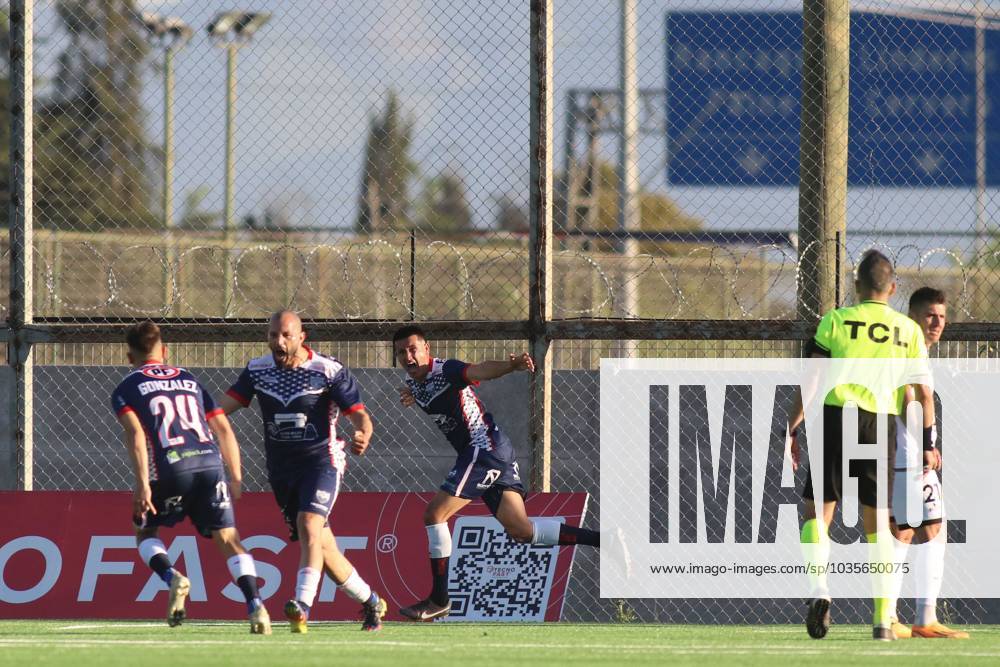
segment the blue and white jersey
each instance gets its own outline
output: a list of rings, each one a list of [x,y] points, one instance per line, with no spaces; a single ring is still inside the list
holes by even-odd
[[[118,416],[128,412],[136,413],[145,433],[151,468],[151,479],[160,479],[186,472],[200,471],[222,466],[221,456],[208,426],[208,420],[222,412],[210,395],[187,370],[160,363],[148,363],[130,372],[114,390],[111,399],[113,412]]]
[[[491,414],[487,412],[471,386],[479,383],[467,379],[467,370],[470,364],[455,359],[443,360],[434,358],[430,370],[423,382],[407,377],[405,382],[411,391],[418,406],[433,417],[435,422],[456,451],[460,453],[469,447],[493,451],[502,440],[507,441],[506,436],[495,423]]]
[[[277,366],[271,354],[252,359],[227,394],[246,407],[257,396],[264,428],[264,440],[268,473],[272,478],[329,463],[342,472],[346,462],[344,443],[336,434],[336,422],[340,414],[346,415],[364,408],[356,380],[347,367],[334,358],[319,354],[307,347],[308,359],[295,368],[284,368]]]

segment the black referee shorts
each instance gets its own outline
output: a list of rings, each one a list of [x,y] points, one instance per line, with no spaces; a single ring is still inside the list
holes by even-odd
[[[823,450],[823,502],[841,501],[843,497],[844,481],[843,458],[843,408],[824,405]],[[877,500],[878,494],[877,463],[875,459],[851,460],[847,474],[858,479],[858,499],[863,506],[878,507]],[[885,418],[887,425],[887,448],[877,455],[884,458],[888,486],[885,503],[891,503],[895,446],[896,421],[891,414]],[[873,444],[877,442],[877,423],[878,415],[858,408],[858,443]],[[815,500],[811,474],[806,460],[806,479],[802,495],[807,500]]]

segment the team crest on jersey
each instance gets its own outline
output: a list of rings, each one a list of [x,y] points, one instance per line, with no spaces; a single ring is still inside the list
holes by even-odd
[[[168,379],[176,377],[181,373],[180,369],[168,366],[149,366],[141,368],[141,372],[148,377],[159,379]]]

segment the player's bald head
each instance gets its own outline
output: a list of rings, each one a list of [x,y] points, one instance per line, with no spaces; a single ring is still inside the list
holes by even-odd
[[[280,330],[301,331],[302,327],[302,323],[300,317],[293,311],[289,309],[283,309],[272,314],[270,318],[270,328],[278,327]]]

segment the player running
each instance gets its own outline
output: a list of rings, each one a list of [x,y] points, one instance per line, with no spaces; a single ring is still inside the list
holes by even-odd
[[[401,404],[406,407],[416,405],[432,417],[459,456],[438,492],[425,509],[424,520],[427,532],[433,587],[428,598],[399,610],[403,616],[414,621],[429,621],[447,616],[451,609],[448,587],[448,566],[452,548],[448,519],[474,499],[481,498],[514,541],[543,546],[582,544],[599,547],[600,537],[597,531],[569,526],[555,519],[528,519],[523,500],[525,490],[522,484],[512,444],[477,397],[472,387],[481,381],[494,379],[515,371],[534,372],[534,362],[528,354],[510,355],[509,361],[487,361],[476,364],[433,358],[423,330],[410,324],[401,328],[393,336],[395,358],[408,375],[400,392]]]
[[[837,386],[823,400],[823,498],[815,498],[811,474],[807,476],[802,495],[805,500],[804,517],[800,540],[806,550],[811,571],[824,572],[829,558],[829,539],[827,532],[837,504],[842,498],[844,474],[849,473],[857,478],[864,530],[875,562],[881,565],[886,559],[880,554],[883,548],[892,548],[877,540],[878,517],[890,508],[877,506],[877,462],[870,459],[851,462],[849,471],[843,468],[843,408],[848,402],[858,405],[858,443],[877,443],[879,415],[874,396],[863,387],[847,384]],[[855,284],[859,304],[830,311],[821,319],[814,337],[807,345],[808,357],[823,358],[924,359],[927,353],[922,332],[914,321],[889,307],[887,302],[897,289],[892,263],[882,253],[872,250],[865,254],[858,266]],[[805,626],[810,636],[817,639],[824,637],[829,629],[831,600],[825,574],[811,575],[812,589]],[[913,384],[914,395],[923,408],[923,444],[925,465],[934,469],[940,465],[933,447],[934,408],[931,388],[923,384]],[[873,639],[887,642],[894,639],[888,598],[875,597],[873,614]],[[797,394],[788,422],[793,467],[798,467],[800,454],[795,430],[803,421],[802,395]],[[889,417],[887,463],[892,465],[896,422]],[[902,414],[905,386],[895,392],[890,416]],[[822,523],[817,520],[817,501],[821,503]],[[887,501],[892,498],[890,475]]]
[[[166,364],[166,352],[157,325],[148,321],[132,326],[127,333],[128,359],[133,368],[112,393],[112,407],[122,425],[135,479],[132,509],[138,550],[144,562],[169,586],[168,625],[179,626],[185,618],[185,601],[190,589],[190,580],[171,566],[164,544],[158,537],[159,526],[171,527],[189,516],[201,536],[212,539],[226,558],[227,568],[246,599],[251,634],[271,634],[270,617],[259,596],[254,560],[241,544],[234,522],[233,500],[241,495],[241,465],[237,441],[227,418],[190,372]],[[223,469],[223,461],[230,472],[229,484]],[[150,457],[155,478],[150,481]]]
[[[892,530],[896,539],[894,563],[905,562],[908,546],[912,543],[923,544],[917,559],[918,593],[925,595],[917,600],[917,617],[912,629],[899,622],[897,615],[898,596],[902,583],[902,569],[895,573],[893,583],[894,597],[890,599],[892,629],[897,638],[921,637],[926,638],[968,639],[969,633],[949,628],[938,621],[936,613],[937,599],[943,581],[946,531],[942,530],[944,518],[944,507],[940,479],[936,470],[924,466],[919,445],[908,436],[902,418],[896,416],[897,445],[894,470]],[[946,325],[947,315],[946,295],[943,291],[928,287],[921,287],[912,294],[909,301],[908,315],[921,327],[928,350],[939,341]],[[915,526],[908,523],[906,490],[908,481],[922,490],[921,520]],[[908,393],[907,400],[913,400]]]
[[[300,559],[294,598],[283,607],[293,633],[307,633],[307,622],[324,570],[346,595],[363,604],[363,631],[379,631],[387,607],[338,548],[327,520],[338,495],[346,462],[345,442],[336,435],[336,422],[340,413],[347,417],[355,428],[351,450],[359,456],[367,449],[374,427],[362,401],[357,383],[349,369],[334,358],[318,354],[304,344],[306,337],[300,318],[293,311],[283,310],[271,316],[268,333],[271,354],[252,359],[220,402],[226,414],[248,406],[255,395],[258,400],[262,419],[268,476],[275,498],[288,526],[291,541],[300,540]]]

